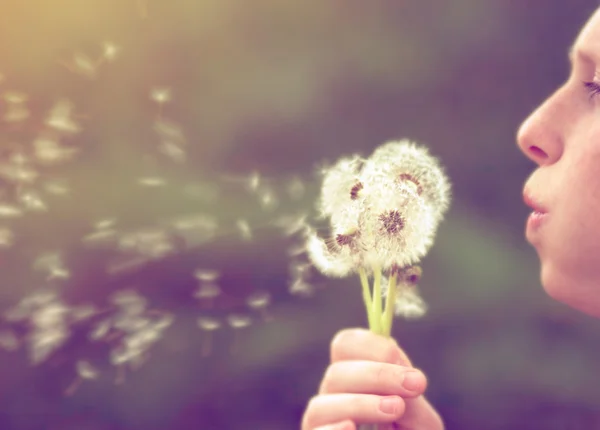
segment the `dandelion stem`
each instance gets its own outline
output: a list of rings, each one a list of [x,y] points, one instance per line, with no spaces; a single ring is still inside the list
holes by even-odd
[[[396,296],[396,289],[397,274],[395,273],[389,278],[388,293],[385,305],[385,309],[383,314],[381,323],[382,327],[382,334],[389,337],[391,333],[393,322],[394,308]]]
[[[359,268],[359,272],[362,288],[363,298],[367,314],[368,321],[369,327],[372,331],[373,329],[372,305],[373,307],[372,301],[369,282],[367,275],[363,267]]]
[[[382,319],[382,309],[381,286],[381,280],[382,276],[381,269],[378,265],[373,267],[374,273],[373,298],[372,303],[372,320],[373,326],[371,329],[374,333],[382,334],[381,317]]]

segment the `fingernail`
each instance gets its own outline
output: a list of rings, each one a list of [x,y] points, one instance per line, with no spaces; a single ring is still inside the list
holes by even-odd
[[[423,383],[423,377],[420,372],[416,371],[409,371],[405,373],[404,378],[402,385],[406,390],[415,392],[421,390]]]
[[[400,398],[396,397],[386,397],[381,399],[379,407],[382,412],[389,414],[397,415],[400,411],[401,406],[401,402]]]

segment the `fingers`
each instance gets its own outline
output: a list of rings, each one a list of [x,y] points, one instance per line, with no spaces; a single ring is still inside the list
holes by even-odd
[[[356,426],[355,425],[352,421],[347,420],[345,421],[333,424],[321,426],[314,428],[314,430],[356,430]]]
[[[414,398],[424,393],[427,383],[425,375],[416,369],[387,363],[368,361],[341,361],[335,362],[329,366],[323,377],[319,393],[323,394],[344,393],[358,393],[384,395],[398,395],[404,398]]]
[[[389,396],[383,397],[366,394],[352,394],[345,393],[337,394],[320,395],[312,398],[308,405],[302,424],[302,430],[314,430],[322,426],[335,424],[346,420],[350,420],[355,423],[392,423],[401,417],[405,409],[405,405],[403,399],[397,396]]]
[[[346,360],[361,360],[383,362],[411,367],[411,362],[393,338],[388,338],[381,335],[375,334],[365,329],[346,329],[337,333],[333,339],[331,345],[331,362]]]
[[[406,399],[405,404],[405,412],[401,420],[401,428],[414,429],[412,428],[433,429],[444,430],[444,425],[442,420],[437,412],[425,398],[423,395],[419,397],[414,399]]]

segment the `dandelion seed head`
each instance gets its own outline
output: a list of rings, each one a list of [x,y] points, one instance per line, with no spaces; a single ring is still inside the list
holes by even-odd
[[[321,216],[324,217],[330,216],[335,214],[345,207],[352,198],[353,189],[360,181],[360,173],[365,160],[357,154],[353,156],[341,159],[332,166],[323,168],[321,172],[323,179],[320,198],[318,202],[318,208]]]
[[[386,143],[377,148],[370,157],[374,164],[378,165],[385,175],[396,178],[397,182],[411,182],[422,191],[423,197],[428,205],[432,206],[437,218],[441,219],[449,207],[450,201],[450,184],[439,161],[430,154],[427,147],[419,145],[406,139]]]
[[[345,253],[339,252],[335,253],[331,251],[324,240],[319,237],[313,231],[307,235],[307,253],[316,268],[326,275],[334,277],[345,277],[352,273],[356,268],[355,262],[349,253]]]

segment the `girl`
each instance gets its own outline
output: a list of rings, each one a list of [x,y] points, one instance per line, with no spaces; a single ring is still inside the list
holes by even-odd
[[[521,151],[539,166],[523,186],[524,202],[534,210],[527,221],[526,238],[536,248],[541,264],[541,282],[546,292],[553,298],[590,315],[600,317],[600,229],[597,225],[597,215],[600,211],[600,122],[596,121],[600,106],[600,60],[600,8],[592,16],[583,28],[569,53],[571,73],[566,82],[526,119],[518,133],[517,140]],[[388,423],[390,428],[409,430],[443,430],[442,420],[423,395],[427,384],[424,374],[415,368],[400,347],[393,341],[360,329],[342,330],[331,343],[331,363],[324,375],[317,395],[310,400],[302,421],[302,430],[353,430],[361,423]]]

